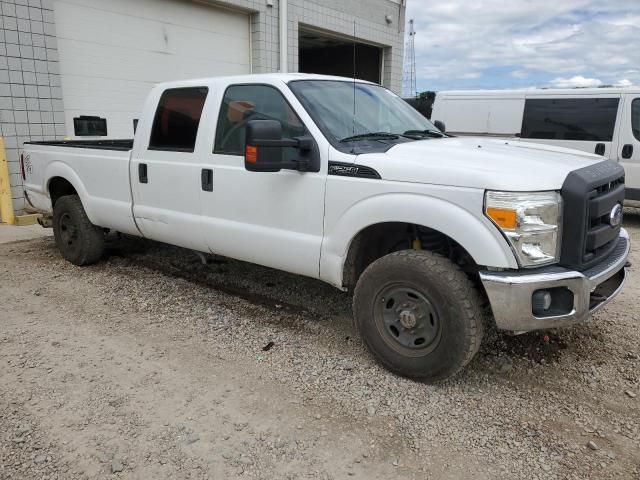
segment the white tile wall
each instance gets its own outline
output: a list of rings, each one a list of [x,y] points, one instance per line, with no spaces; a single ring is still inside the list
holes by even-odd
[[[0,36],[0,134],[4,137],[8,159],[14,207],[19,214],[24,208],[24,202],[18,155],[18,151],[24,141],[35,140],[46,140],[65,135],[65,130],[56,128],[55,117],[56,113],[63,114],[64,106],[61,96],[53,11],[53,2],[49,0],[1,0],[0,5],[1,21]]]

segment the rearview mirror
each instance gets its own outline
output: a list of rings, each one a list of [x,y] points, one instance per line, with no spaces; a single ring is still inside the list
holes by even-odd
[[[302,171],[319,171],[319,157],[316,145],[312,137],[308,136],[289,138],[282,138],[282,123],[276,120],[251,120],[246,124],[245,147],[245,167],[247,171],[262,172],[277,172],[284,168]],[[285,160],[285,148],[296,148],[299,152],[295,160]]]
[[[436,120],[433,122],[435,127],[443,133],[446,133],[446,128],[445,123],[439,120]]]

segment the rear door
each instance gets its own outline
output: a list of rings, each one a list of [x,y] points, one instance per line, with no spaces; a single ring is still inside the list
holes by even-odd
[[[158,104],[152,122],[142,125],[136,137],[141,144],[136,140],[130,166],[130,175],[134,202],[133,211],[136,222],[142,233],[147,238],[197,250],[207,250],[200,223],[200,206],[201,170],[195,154],[201,116],[208,93],[208,88],[204,86],[171,88],[161,92],[153,91],[148,101]]]
[[[620,124],[620,137],[618,149],[618,157],[625,170],[626,194],[626,199],[631,200],[640,201],[640,93],[625,95],[624,107],[622,117]]]
[[[622,97],[618,94],[604,94],[602,95],[580,96],[581,95],[543,97],[530,95],[526,98],[521,133],[522,140],[537,143],[541,143],[580,150],[601,155],[607,158],[616,151],[615,134],[616,121],[619,115]]]

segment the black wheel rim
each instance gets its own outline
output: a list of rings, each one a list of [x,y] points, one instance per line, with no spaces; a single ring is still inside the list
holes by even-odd
[[[72,248],[78,243],[79,235],[79,231],[77,226],[70,215],[67,212],[61,215],[59,222],[59,228],[61,243],[67,247]]]
[[[441,334],[441,327],[440,316],[434,305],[425,294],[410,286],[399,284],[393,284],[382,289],[377,296],[374,311],[376,325],[385,342],[397,352],[407,356],[422,356],[430,352],[438,345]]]

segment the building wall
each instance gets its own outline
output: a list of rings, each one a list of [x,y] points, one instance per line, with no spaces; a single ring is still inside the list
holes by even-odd
[[[404,40],[405,9],[398,0],[288,0],[288,72],[298,72],[298,44],[299,24],[351,38],[355,36],[357,40],[383,47],[384,52],[383,77],[383,84],[397,93],[401,92]],[[266,0],[227,0],[209,3],[251,11],[253,64],[253,72],[258,73],[278,72],[279,68],[279,0],[273,0],[273,6],[268,6]],[[391,18],[391,23],[386,22],[387,15]]]
[[[387,0],[289,0],[288,58],[290,71],[298,71],[298,37],[300,25],[337,33],[346,37],[354,37],[359,41],[371,43],[384,48],[382,84],[397,93],[401,91],[404,35],[404,9],[398,2]],[[388,14],[391,19],[390,25],[385,18]]]
[[[0,0],[1,19],[0,30],[0,132],[5,139],[15,208],[19,214],[24,210],[24,202],[18,155],[18,150],[25,141],[49,140],[65,136],[64,112],[52,0]],[[382,83],[397,93],[401,91],[404,35],[404,8],[399,0],[288,0],[288,72],[298,71],[298,37],[300,25],[336,34],[381,47],[384,53]],[[205,0],[213,5],[243,10],[250,13],[251,28],[252,68],[255,73],[279,72],[279,0],[273,0],[270,7],[267,0]],[[386,15],[391,19],[391,24],[386,21]]]
[[[0,35],[0,129],[5,142],[11,182],[14,207],[19,214],[24,209],[24,202],[18,155],[18,149],[25,141],[54,139],[64,136],[64,108],[60,83],[57,46],[53,13],[53,0],[1,0],[0,5],[1,16]]]

